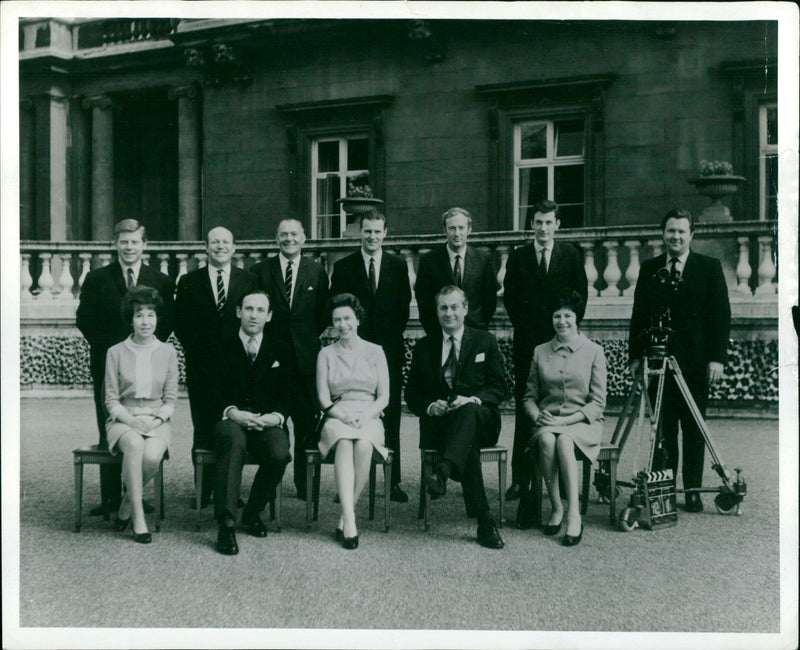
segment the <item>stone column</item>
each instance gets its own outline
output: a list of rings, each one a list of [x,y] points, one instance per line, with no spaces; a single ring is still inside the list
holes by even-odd
[[[85,99],[83,103],[84,108],[92,110],[92,188],[91,205],[92,225],[91,232],[93,240],[100,241],[113,239],[114,214],[113,123],[112,103],[107,96],[102,95]]]
[[[19,104],[20,111],[19,116],[19,153],[20,175],[20,240],[36,239],[35,214],[35,130],[34,103],[29,99],[22,99]]]
[[[201,169],[200,112],[198,93],[194,85],[171,88],[168,94],[170,99],[178,101],[178,168],[179,172],[178,203],[178,238],[183,241],[197,240],[202,238],[201,227],[200,179]]]
[[[37,96],[35,103],[34,133],[35,149],[35,206],[36,238],[47,239],[63,241],[67,239],[67,125],[68,99],[55,93]]]

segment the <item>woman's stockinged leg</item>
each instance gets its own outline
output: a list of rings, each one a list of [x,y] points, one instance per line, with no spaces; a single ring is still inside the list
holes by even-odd
[[[142,462],[142,486],[146,486],[155,475],[166,450],[166,444],[159,438],[150,437],[145,438]]]
[[[559,524],[563,516],[563,505],[561,499],[559,481],[559,471],[558,464],[556,460],[556,436],[551,433],[544,433],[539,437],[540,465],[550,500],[552,511],[547,525],[555,525]]]
[[[556,445],[559,465],[564,476],[567,502],[567,522],[566,535],[577,536],[581,533],[581,521],[579,501],[579,476],[574,443],[567,435],[559,435]]]
[[[142,435],[134,431],[126,431],[117,442],[117,449],[123,454],[122,467],[122,478],[126,491],[126,499],[131,509],[131,514],[133,518],[132,524],[134,532],[139,533],[148,532],[142,504],[142,495],[143,487],[142,483],[144,440]]]
[[[373,449],[373,445],[367,440],[360,439],[355,441],[354,446],[354,467],[355,471],[354,484],[354,505],[357,503],[369,478]]]
[[[342,527],[345,537],[353,537],[357,534],[355,521],[354,506],[355,484],[354,453],[353,440],[341,439],[336,445],[334,464],[336,482],[342,511]]]

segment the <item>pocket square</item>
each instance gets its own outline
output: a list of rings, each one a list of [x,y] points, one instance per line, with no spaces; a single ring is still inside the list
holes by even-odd
[[[280,365],[279,361],[275,360],[271,367],[271,368],[275,368],[280,366]]]
[[[475,361],[476,363],[485,361],[485,353],[481,352],[482,353],[477,354],[475,358]]]
[[[312,286],[308,286],[307,289],[307,291],[313,291],[314,289],[314,287]]]

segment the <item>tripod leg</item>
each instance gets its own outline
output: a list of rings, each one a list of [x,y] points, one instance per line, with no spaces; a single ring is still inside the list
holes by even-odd
[[[646,467],[648,471],[652,469],[656,450],[658,448],[660,454],[663,453],[661,446],[662,440],[663,421],[662,414],[665,377],[664,366],[659,373],[655,403],[651,409],[649,393],[645,392],[646,398],[646,404],[651,423],[651,432],[649,456]]]

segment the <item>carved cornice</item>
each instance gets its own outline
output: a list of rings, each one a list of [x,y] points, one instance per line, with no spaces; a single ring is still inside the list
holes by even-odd
[[[198,98],[199,94],[197,86],[193,84],[177,86],[169,88],[168,93],[168,99],[172,101],[183,99],[195,100]]]
[[[82,100],[81,104],[84,110],[90,110],[96,108],[103,110],[111,110],[114,108],[114,104],[108,95],[99,95],[95,96],[87,97]]]

